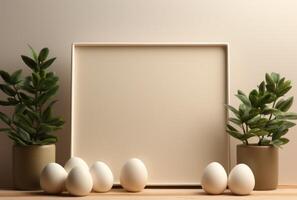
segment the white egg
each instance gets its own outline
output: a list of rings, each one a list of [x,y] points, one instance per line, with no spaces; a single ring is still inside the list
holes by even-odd
[[[113,184],[113,176],[112,172],[108,166],[103,162],[96,161],[90,168],[90,172],[93,180],[93,190],[97,192],[106,192],[108,191],[112,188]]]
[[[148,173],[146,167],[142,161],[136,158],[132,158],[125,163],[121,170],[120,177],[120,183],[124,189],[130,192],[138,192],[144,189],[146,185],[148,177]]]
[[[48,193],[51,194],[56,194],[60,193],[64,190],[65,186],[65,181],[67,177],[67,173],[63,167],[56,163],[48,163],[43,169],[40,176],[40,185],[42,189],[43,190]]]
[[[228,178],[227,179],[227,174],[224,168],[220,163],[216,162],[211,162],[213,163],[208,164],[206,168],[204,170],[201,180],[201,184],[204,191],[209,194],[219,194],[223,193],[227,186],[227,182]]]
[[[89,168],[85,161],[82,159],[78,157],[71,157],[66,163],[64,167],[68,174],[71,170],[71,169],[78,166],[79,167],[81,167],[87,170],[89,170]]]
[[[73,195],[76,196],[84,196],[88,195],[91,191],[93,186],[93,183],[92,178],[89,172],[89,170],[87,170],[81,167],[77,166],[78,167],[74,167],[69,173],[67,177],[65,185],[68,192]]]
[[[253,190],[255,185],[255,180],[254,175],[251,169],[245,164],[238,164],[232,169],[229,175],[228,182],[228,186],[232,193],[239,195],[246,195],[250,194]]]

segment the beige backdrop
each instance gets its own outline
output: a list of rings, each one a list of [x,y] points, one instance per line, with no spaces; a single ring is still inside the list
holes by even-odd
[[[242,0],[227,0],[223,1],[211,0],[125,0],[28,0],[24,1],[10,0],[0,0],[0,68],[12,71],[17,67],[23,66],[19,57],[20,54],[28,53],[27,42],[36,48],[47,46],[52,50],[52,54],[59,57],[54,67],[61,80],[61,89],[59,95],[60,102],[57,108],[57,112],[65,117],[67,122],[64,129],[58,133],[60,140],[58,144],[58,161],[63,164],[70,153],[70,94],[71,46],[72,42],[87,41],[124,41],[185,42],[213,42],[222,41],[230,43],[231,82],[231,94],[234,94],[238,87],[247,91],[262,79],[265,72],[274,71],[278,72],[293,80],[294,87],[290,94],[297,95],[297,1],[291,0],[262,0],[258,1]],[[281,150],[280,169],[280,184],[297,184],[297,162],[295,158],[297,149],[297,128],[293,128],[289,133],[290,143]],[[11,142],[4,136],[0,134],[0,187],[11,186]],[[231,104],[237,102],[231,95]],[[292,108],[297,111],[297,102]],[[232,144],[231,153],[235,152]]]

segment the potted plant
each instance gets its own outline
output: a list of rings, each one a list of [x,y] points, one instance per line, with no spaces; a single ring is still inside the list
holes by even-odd
[[[32,72],[27,76],[22,76],[22,70],[18,70],[10,74],[0,69],[0,75],[4,81],[0,85],[0,89],[6,96],[6,100],[0,100],[0,105],[12,107],[10,114],[0,113],[0,119],[4,125],[0,130],[4,133],[14,142],[13,149],[13,180],[15,188],[27,190],[35,189],[39,188],[39,175],[44,166],[48,163],[55,162],[55,144],[58,138],[50,133],[62,128],[64,121],[59,117],[55,117],[52,113],[52,107],[57,101],[52,99],[58,90],[58,78],[53,72],[49,72],[48,69],[52,64],[56,58],[47,59],[49,52],[49,48],[43,48],[38,55],[34,49],[30,47],[32,53],[32,57],[21,55],[23,61]]]
[[[226,130],[229,134],[243,143],[237,146],[237,163],[244,163],[250,166],[255,176],[255,190],[267,190],[276,189],[278,182],[278,149],[290,141],[285,136],[289,129],[296,125],[291,121],[297,119],[297,114],[292,112],[288,112],[293,102],[293,97],[284,98],[284,95],[292,88],[291,81],[287,80],[276,73],[272,73],[267,75],[266,73],[265,80],[260,83],[256,89],[254,89],[247,95],[239,89],[236,95],[241,102],[238,109],[228,105],[228,109],[232,112],[234,116],[228,119]]]

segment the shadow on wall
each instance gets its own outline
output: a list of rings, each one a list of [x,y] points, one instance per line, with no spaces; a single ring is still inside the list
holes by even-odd
[[[4,132],[0,132],[0,187],[2,188],[6,188],[11,187],[12,183],[12,149],[13,143],[7,136]],[[1,112],[8,113],[11,109],[8,107],[1,106],[0,109]],[[0,123],[0,128],[6,127],[5,126],[1,120]],[[4,97],[1,93],[0,98],[0,99],[4,99],[2,98]]]
[[[8,188],[12,186],[12,146],[13,144],[6,135],[1,133],[0,138],[0,161],[1,159],[0,166],[0,188]]]

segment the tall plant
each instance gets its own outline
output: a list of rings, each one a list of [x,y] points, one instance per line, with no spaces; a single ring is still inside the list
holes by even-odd
[[[6,126],[5,128],[1,128],[0,131],[6,133],[10,139],[12,139],[17,145],[43,145],[57,142],[57,137],[51,134],[52,132],[62,128],[64,122],[62,118],[54,116],[52,112],[52,107],[58,100],[52,100],[59,88],[58,82],[58,78],[54,73],[49,71],[49,67],[52,65],[56,58],[48,58],[49,52],[49,48],[43,48],[38,55],[33,48],[29,46],[32,54],[31,58],[22,54],[21,58],[26,65],[31,70],[31,74],[28,76],[22,77],[22,70],[20,69],[10,74],[6,71],[0,70],[0,75],[4,81],[0,85],[0,89],[6,96],[6,100],[0,100],[0,105],[14,107],[13,111],[10,115],[0,112],[0,119]]]
[[[289,142],[288,138],[284,137],[290,128],[297,125],[291,121],[297,119],[297,114],[293,112],[288,112],[293,103],[293,96],[286,98],[284,97],[292,87],[290,80],[287,80],[276,73],[272,73],[270,74],[266,73],[264,81],[259,84],[257,89],[254,89],[247,95],[239,89],[236,95],[241,102],[241,103],[237,109],[228,104],[228,108],[234,115],[234,117],[230,117],[227,124],[226,131],[235,138],[240,140],[248,146],[250,138],[257,137],[258,139],[258,145],[271,145],[279,147]]]

